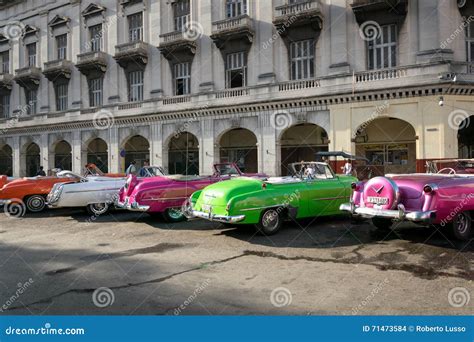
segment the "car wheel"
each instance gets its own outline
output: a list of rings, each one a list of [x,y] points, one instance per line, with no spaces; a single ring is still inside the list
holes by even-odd
[[[375,218],[372,218],[372,223],[376,228],[380,230],[387,231],[391,230],[392,225],[393,223],[391,219],[377,217],[373,217]]]
[[[109,211],[110,207],[107,203],[93,203],[95,204],[90,204],[86,207],[88,214],[96,216],[99,216],[105,214]]]
[[[472,221],[470,213],[467,211],[456,214],[451,224],[453,233],[456,238],[460,240],[469,240],[473,233],[472,228]]]
[[[257,230],[260,234],[267,235],[272,235],[276,234],[281,227],[283,222],[283,219],[280,213],[275,209],[268,209],[261,214],[260,222],[256,226]]]
[[[46,206],[46,201],[44,196],[40,195],[31,195],[33,196],[28,196],[25,201],[26,207],[28,211],[33,212],[40,212],[44,210]]]
[[[167,208],[163,214],[164,217],[167,222],[180,222],[186,220],[186,218],[181,209],[182,208]]]

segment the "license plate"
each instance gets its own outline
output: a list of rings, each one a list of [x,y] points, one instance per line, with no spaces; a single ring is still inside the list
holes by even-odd
[[[375,197],[369,196],[367,199],[368,202],[374,204],[380,205],[384,205],[388,203],[389,201],[389,199],[385,197]]]
[[[203,204],[202,207],[202,211],[207,213],[211,211],[211,205],[207,204]]]

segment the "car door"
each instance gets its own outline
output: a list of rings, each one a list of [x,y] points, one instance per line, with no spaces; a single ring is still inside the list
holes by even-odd
[[[315,179],[308,181],[308,204],[310,216],[329,215],[339,213],[339,205],[348,200],[348,191],[343,182],[341,182],[338,176],[333,176],[332,178],[322,179]]]

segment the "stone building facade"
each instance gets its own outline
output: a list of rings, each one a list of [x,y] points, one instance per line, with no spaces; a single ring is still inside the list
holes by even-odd
[[[468,1],[438,0],[97,0],[4,0],[0,7],[0,172],[15,176],[33,176],[41,164],[47,171],[56,167],[81,172],[86,162],[94,162],[106,172],[122,172],[131,160],[141,163],[146,159],[172,173],[212,173],[212,164],[219,161],[235,161],[247,172],[265,172],[271,175],[285,174],[288,162],[312,160],[316,151],[340,150],[363,156],[388,172],[422,171],[425,160],[474,156],[474,98],[474,4]]]

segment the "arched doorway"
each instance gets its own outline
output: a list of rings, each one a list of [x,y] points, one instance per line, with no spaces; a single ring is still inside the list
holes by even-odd
[[[108,173],[108,148],[107,144],[103,139],[99,138],[95,138],[88,144],[87,151],[87,163],[92,163],[96,165],[103,173]]]
[[[243,172],[252,173],[258,172],[257,140],[257,138],[254,133],[247,129],[243,128],[235,128],[223,134],[219,141],[220,151],[220,162],[235,162]]]
[[[467,159],[468,158],[474,158],[474,114],[464,120],[459,126],[458,136],[458,140],[459,158]]]
[[[315,124],[307,123],[303,123],[301,124],[290,127],[284,131],[280,138],[281,156],[281,175],[289,175],[288,165],[295,162],[306,161],[312,161],[316,160],[315,153],[328,150],[328,136],[326,131],[321,127]]]
[[[125,159],[124,171],[134,159],[137,163],[136,165],[137,169],[143,166],[143,162],[150,159],[150,151],[149,153],[150,146],[148,140],[142,136],[136,135],[127,140],[122,151],[124,155]]]
[[[3,175],[12,176],[13,170],[13,163],[12,152],[13,154],[12,148],[8,145],[4,145],[0,150],[0,175]]]
[[[199,147],[198,140],[195,135],[187,132],[183,132],[176,136],[172,137],[169,143],[168,166],[169,174],[188,174],[190,175],[199,174]]]
[[[355,139],[356,155],[362,156],[368,159],[370,164],[379,168],[381,173],[407,173],[416,172],[416,135],[415,130],[412,125],[407,122],[400,119],[399,118],[379,118],[360,126],[356,132]]]
[[[62,140],[55,145],[54,154],[54,168],[58,168],[62,170],[72,170],[72,149],[69,143],[63,140]]]
[[[27,146],[25,155],[26,169],[26,176],[35,176],[37,173],[39,169],[40,165],[40,150],[39,146],[35,143],[31,143]]]

